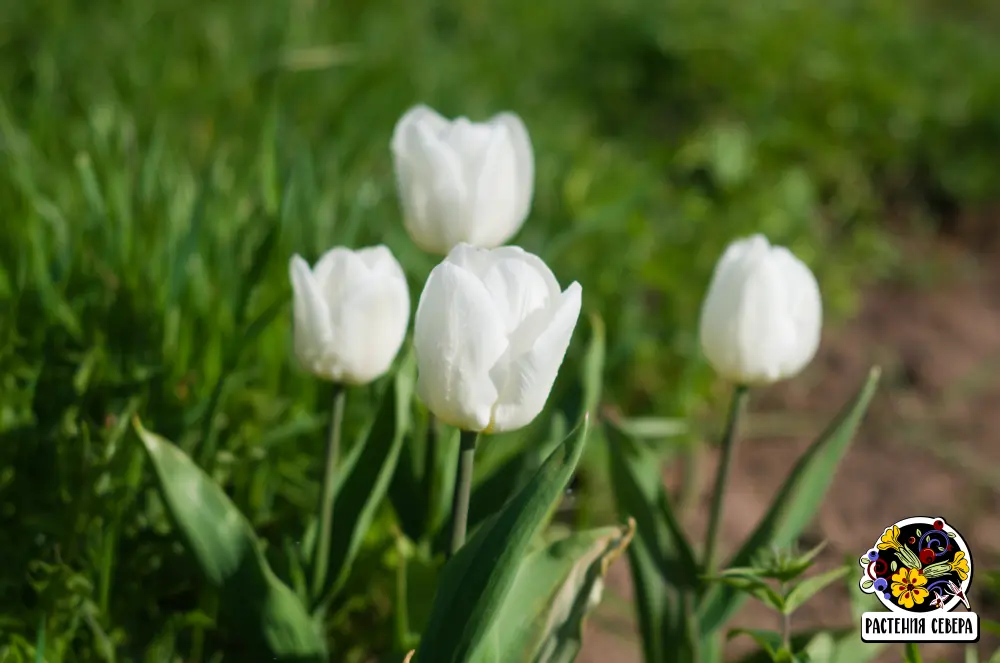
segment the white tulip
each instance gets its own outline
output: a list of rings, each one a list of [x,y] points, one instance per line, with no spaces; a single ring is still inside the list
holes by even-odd
[[[406,335],[410,311],[410,301],[407,283],[401,267],[387,247],[381,245],[354,251],[339,246],[323,254],[312,270],[302,257],[295,255],[290,262],[290,274],[294,296],[294,353],[304,368],[316,376],[339,383],[354,385],[369,383],[388,371]]]
[[[822,322],[822,301],[817,281],[808,267],[784,247],[772,245],[760,234],[731,243],[718,262],[702,308],[700,328],[701,347],[709,362],[720,375],[738,384],[748,385],[770,383],[796,375],[812,360],[819,346]]]
[[[417,392],[433,414],[443,422],[465,430],[489,433],[511,431],[527,425],[542,411],[566,352],[581,309],[581,286],[575,282],[562,291],[552,272],[541,259],[516,246],[484,250],[460,243],[432,270],[420,298],[415,319],[414,342],[418,367]]]
[[[406,229],[414,243],[427,252],[445,255],[456,245],[464,242],[480,248],[494,248],[507,242],[520,228],[529,212],[533,191],[534,167],[532,147],[527,130],[520,118],[512,113],[500,113],[484,123],[471,122],[463,117],[450,121],[428,107],[420,105],[408,111],[397,123],[391,142],[397,183]]]

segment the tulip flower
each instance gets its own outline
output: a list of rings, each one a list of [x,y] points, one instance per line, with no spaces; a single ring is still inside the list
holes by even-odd
[[[529,212],[533,191],[534,170],[533,151],[527,130],[519,117],[512,113],[502,113],[480,124],[463,117],[450,121],[428,107],[420,105],[408,111],[397,123],[391,142],[398,190],[406,229],[414,243],[427,252],[445,256],[455,245],[463,242],[481,248],[495,248],[507,242],[520,228]]]
[[[312,601],[320,603],[331,585],[327,573],[333,527],[334,500],[346,398],[346,386],[368,384],[388,371],[406,335],[410,310],[409,290],[401,267],[387,247],[381,245],[354,251],[338,246],[323,255],[312,270],[299,254],[292,257],[289,268],[293,291],[294,348],[296,356],[304,368],[319,378],[332,382],[332,412],[327,439],[322,487],[318,507],[318,529],[312,554]]]
[[[418,372],[416,391],[438,420],[462,429],[452,506],[450,554],[454,554],[464,542],[473,471],[474,452],[479,433],[511,431],[527,425],[542,411],[564,358],[581,309],[581,286],[574,281],[564,292],[543,260],[517,247],[482,249],[463,243],[453,248],[442,263],[433,269],[420,296],[415,320],[414,341]]]
[[[493,433],[514,430],[527,425],[542,411],[568,347],[581,309],[581,287],[575,281],[562,292],[555,277],[542,260],[516,246],[485,250],[460,243],[432,270],[419,301],[415,320],[414,341],[418,367],[417,392],[436,417],[443,422],[469,431]]]
[[[767,384],[796,375],[810,362],[818,349],[822,319],[821,297],[817,281],[808,267],[784,247],[773,246],[760,234],[731,243],[718,262],[702,308],[700,335],[702,349],[709,362],[720,375],[738,384]]]
[[[795,375],[805,367],[815,354],[819,343],[822,313],[820,292],[813,273],[786,248],[772,245],[760,234],[731,243],[717,264],[701,311],[700,338],[703,351],[715,371],[736,384],[721,442],[722,451],[712,494],[703,565],[708,576],[713,573],[725,492],[738,438],[738,422],[746,405],[749,385],[769,383]]]
[[[297,255],[291,259],[290,272],[294,295],[294,353],[304,368],[318,377],[340,383],[357,385],[370,383],[388,371],[406,335],[410,310],[409,292],[403,270],[387,247],[381,245],[354,251],[339,246],[323,255],[311,271],[304,259]]]

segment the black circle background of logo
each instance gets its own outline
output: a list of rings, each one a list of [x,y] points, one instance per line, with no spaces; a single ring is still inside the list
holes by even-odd
[[[951,531],[961,538],[961,533],[946,523],[941,530],[934,530],[935,518],[919,518],[900,526],[899,543],[907,547],[919,557],[922,550],[931,549],[935,555],[935,559],[924,567],[942,562],[952,562],[959,551],[964,552],[969,569],[967,579],[971,584],[972,568],[971,555],[956,539],[948,536],[947,532]],[[905,564],[900,560],[897,549],[880,550],[877,543],[875,547],[882,563],[876,561],[872,567],[876,577],[884,578],[888,584],[886,591],[891,597],[890,601],[899,609],[912,613],[927,613],[938,609],[931,605],[936,589],[945,599],[946,604],[954,600],[952,596],[946,589],[949,579],[957,586],[962,587],[963,582],[956,571],[951,571],[946,575],[927,579],[927,583],[923,586],[929,593],[920,604],[914,604],[912,608],[907,608],[898,603],[898,597],[892,594],[892,578]],[[892,570],[892,562],[896,562],[896,569]],[[946,549],[950,543],[951,549]]]

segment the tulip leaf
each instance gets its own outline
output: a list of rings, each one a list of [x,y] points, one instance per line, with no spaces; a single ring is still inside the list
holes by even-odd
[[[487,636],[515,582],[521,563],[540,527],[568,484],[584,449],[589,426],[586,417],[582,424],[549,456],[535,475],[500,511],[485,522],[445,566],[433,602],[430,618],[416,653],[416,663],[465,663]]]
[[[596,604],[593,599],[599,597],[603,587],[603,579],[610,565],[628,546],[634,534],[634,520],[621,527],[607,527],[571,534],[529,554],[521,564],[512,588],[488,637],[479,649],[498,647],[498,660],[549,663],[572,661],[580,648],[583,621]],[[491,650],[483,656],[478,651],[472,658],[473,663],[482,663],[493,658]]]
[[[411,434],[407,437],[399,456],[389,489],[389,497],[403,533],[412,541],[422,541],[427,531],[429,516],[429,488],[426,484],[433,475],[434,464],[432,454],[434,450],[432,428],[433,419],[415,401],[411,404],[410,415],[413,422]]]
[[[605,421],[603,428],[610,452],[612,485],[621,516],[635,518],[638,526],[637,539],[645,542],[664,577],[673,587],[693,589],[698,585],[699,567],[692,548],[674,513],[670,498],[663,484],[661,465],[654,452],[638,444],[612,423]]]
[[[663,660],[676,649],[676,644],[683,636],[683,590],[691,591],[698,583],[699,568],[692,549],[677,520],[663,485],[660,463],[654,453],[625,434],[615,424],[605,421],[602,427],[609,451],[611,483],[620,518],[634,518],[637,526],[635,539],[627,551],[636,594],[636,603],[646,660]]]
[[[353,450],[355,456],[347,466],[348,471],[338,485],[335,498],[332,522],[333,528],[328,561],[328,576],[331,587],[325,588],[324,596],[329,599],[342,587],[348,576],[351,565],[370,527],[373,518],[388,490],[402,446],[410,427],[410,414],[416,370],[415,357],[411,352],[406,358],[383,394],[372,425],[364,437]]]
[[[133,425],[153,465],[163,500],[176,527],[210,584],[220,591],[220,620],[239,633],[247,648],[243,661],[294,661],[298,663],[326,662],[326,645],[305,608],[292,590],[278,579],[269,566],[250,524],[221,489],[175,445],[142,427],[136,417]]]
[[[583,374],[582,379],[584,412],[595,412],[600,404],[602,392],[606,351],[606,336],[605,325],[601,317],[595,313],[590,315],[591,338],[583,362]]]
[[[769,509],[753,532],[743,544],[727,566],[751,566],[755,558],[773,547],[783,548],[793,544],[816,513],[832,481],[836,469],[847,450],[875,392],[880,373],[877,367],[872,369],[863,385],[828,427],[800,458],[778,493]],[[712,634],[725,623],[742,604],[746,597],[733,588],[715,584],[704,595],[699,609],[702,634]]]

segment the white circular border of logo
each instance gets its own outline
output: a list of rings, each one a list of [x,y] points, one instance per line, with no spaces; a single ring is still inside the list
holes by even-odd
[[[968,590],[974,571],[974,565],[970,551],[966,543],[956,528],[950,526],[946,519],[939,517],[912,517],[895,522],[890,527],[894,526],[902,528],[903,526],[917,524],[930,524],[937,520],[941,520],[944,524],[943,532],[952,531],[956,534],[954,539],[959,545],[960,550],[964,551],[969,568],[969,572],[966,578],[960,585],[962,592],[968,595]],[[872,592],[884,606],[893,612],[912,615],[917,613],[905,609],[893,601],[885,598],[883,592]],[[949,612],[962,603],[960,598],[954,596],[937,612]],[[879,537],[871,547],[877,549],[882,535],[888,528],[884,528]]]

